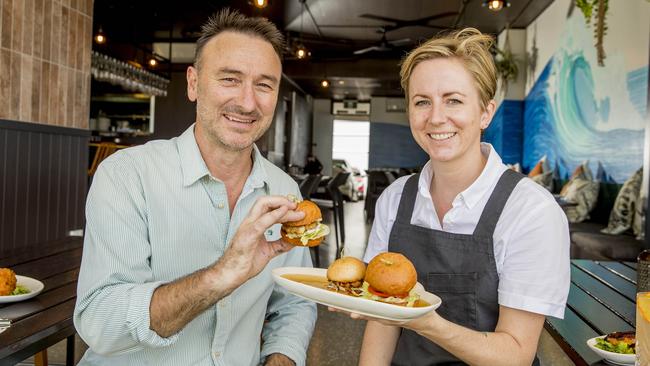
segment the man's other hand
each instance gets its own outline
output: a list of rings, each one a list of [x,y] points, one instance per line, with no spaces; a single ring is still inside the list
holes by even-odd
[[[277,353],[273,353],[267,357],[264,366],[295,366],[295,362],[291,359],[283,354]]]

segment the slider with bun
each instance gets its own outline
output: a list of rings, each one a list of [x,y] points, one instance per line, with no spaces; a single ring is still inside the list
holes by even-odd
[[[305,213],[305,217],[300,221],[287,222],[282,225],[281,235],[284,242],[298,246],[303,246],[312,247],[320,244],[325,236],[329,234],[329,227],[321,223],[322,219],[322,215],[319,207],[314,203],[308,200],[304,200],[297,203],[296,211],[301,211]]]
[[[383,302],[404,306],[412,307],[419,298],[419,296],[413,289],[417,281],[417,273],[415,268],[411,261],[402,254],[390,252],[385,252],[377,255],[371,260],[366,269],[365,280],[362,287],[363,293],[363,297]]]
[[[364,262],[354,257],[347,256],[338,259],[331,264],[327,271],[327,275],[328,283],[327,288],[333,291],[353,296],[361,296],[363,292],[361,288],[363,283],[366,270],[366,266]]]

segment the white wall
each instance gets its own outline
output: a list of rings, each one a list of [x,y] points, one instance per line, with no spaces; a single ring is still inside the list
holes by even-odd
[[[312,150],[315,156],[320,160],[323,165],[323,175],[331,175],[332,161],[333,126],[334,117],[331,113],[331,99],[313,99],[313,111]]]
[[[404,104],[401,102],[405,99],[403,98],[372,97],[371,102],[370,122],[390,123],[404,125],[408,125],[408,117],[406,112],[389,112],[386,107],[387,103]]]
[[[510,29],[507,35],[510,50],[514,56],[518,67],[518,74],[516,80],[509,82],[506,90],[499,79],[498,82],[497,92],[495,96],[495,100],[498,107],[504,99],[509,100],[521,100],[525,99],[526,85],[526,29]],[[503,31],[497,38],[497,43],[500,49],[505,49],[506,41],[506,31]]]
[[[323,164],[323,174],[331,175],[333,134],[333,121],[338,117],[331,114],[331,99],[314,99],[313,108],[313,133],[312,138],[313,144],[312,151]],[[395,124],[408,126],[408,118],[406,112],[386,112],[386,103],[401,103],[402,98],[373,97],[371,100],[371,110],[369,119],[371,123],[375,122]],[[351,120],[368,120],[368,117],[350,116],[340,116],[340,119]]]
[[[633,70],[648,65],[648,48],[650,33],[650,3],[645,0],[610,0],[606,20],[608,28],[604,40],[604,44],[606,55],[605,64],[620,56],[624,52],[624,65],[626,70]],[[564,32],[567,15],[573,0],[555,0],[539,17],[526,28],[526,46],[527,52],[531,53],[534,44],[538,55],[535,69],[527,79],[525,92],[528,93],[532,87],[545,66],[558,48],[562,37],[567,36]],[[638,47],[646,52],[625,52],[625,48],[629,47],[630,40],[640,40]],[[572,11],[582,18],[581,10],[576,7]],[[536,43],[532,42],[536,36]],[[624,48],[618,45],[628,46]]]

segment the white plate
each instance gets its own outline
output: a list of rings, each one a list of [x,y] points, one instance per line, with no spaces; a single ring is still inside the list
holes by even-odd
[[[289,267],[275,268],[272,272],[275,282],[290,292],[296,295],[315,302],[347,311],[384,319],[402,321],[417,318],[439,307],[441,303],[441,299],[437,296],[425,291],[423,287],[420,283],[416,283],[415,290],[420,296],[420,298],[431,305],[424,307],[405,307],[347,295],[308,285],[281,277],[286,274],[320,276],[318,277],[326,278],[327,269],[319,268]]]
[[[622,354],[606,351],[596,347],[596,339],[601,338],[605,338],[604,334],[603,336],[595,337],[587,340],[587,345],[596,353],[600,356],[604,358],[608,362],[617,365],[635,365],[636,354]]]
[[[44,286],[42,282],[32,278],[20,275],[16,275],[17,285],[21,285],[30,290],[30,292],[26,294],[16,295],[12,295],[0,296],[0,303],[7,303],[20,301],[24,300],[29,299],[37,295],[43,290]]]

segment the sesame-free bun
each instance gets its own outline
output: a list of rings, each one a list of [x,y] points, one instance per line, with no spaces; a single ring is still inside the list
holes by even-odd
[[[354,282],[363,280],[366,270],[366,265],[360,260],[354,257],[348,256],[337,259],[329,266],[327,272],[327,279],[331,281],[342,282]]]
[[[312,240],[309,240],[305,246],[301,241],[300,238],[290,238],[286,236],[286,232],[282,229],[281,232],[282,240],[287,243],[290,244],[297,246],[302,246],[311,247],[319,245],[322,241],[323,241],[324,237],[317,238]]]
[[[306,200],[297,203],[296,211],[301,211],[305,213],[305,216],[302,220],[290,222],[286,222],[282,225],[289,226],[304,226],[312,223],[322,218],[321,210],[314,202]]]
[[[415,285],[417,281],[417,273],[415,268],[411,261],[400,253],[386,252],[377,255],[371,260],[366,269],[365,281],[373,288],[388,295],[401,295],[409,292]]]

